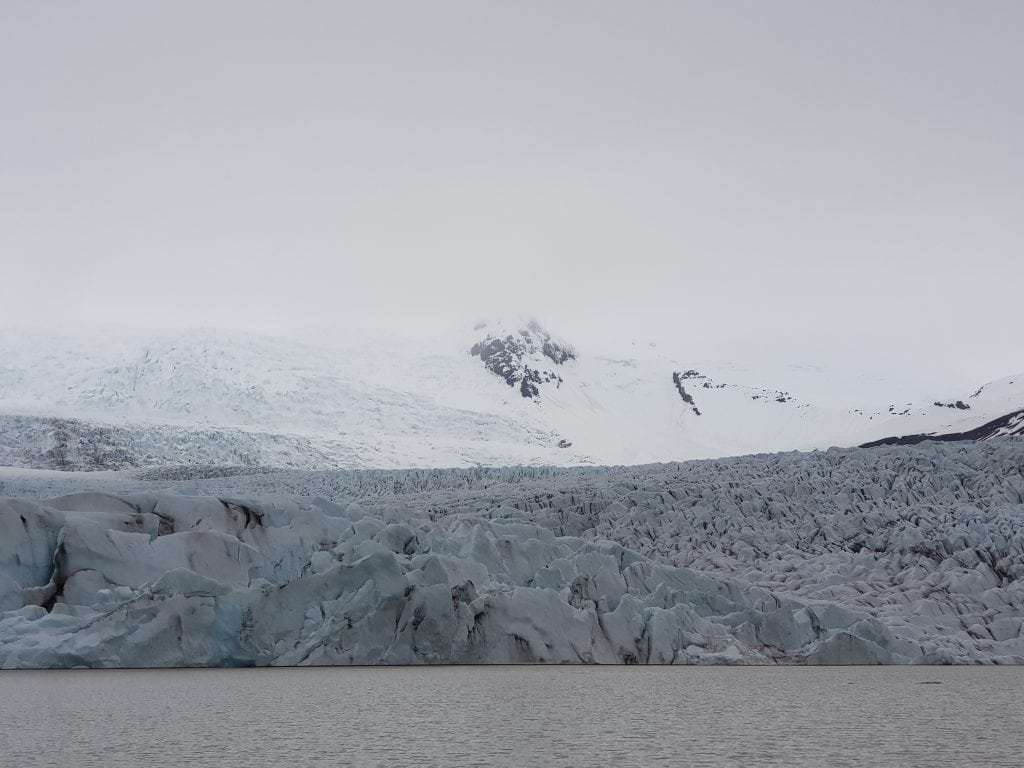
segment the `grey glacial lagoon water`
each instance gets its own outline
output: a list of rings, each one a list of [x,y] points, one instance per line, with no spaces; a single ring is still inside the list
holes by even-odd
[[[499,667],[337,668],[199,670],[41,671],[0,673],[0,763],[21,768],[211,766],[218,768],[273,766],[547,766],[683,766],[717,768],[728,766],[988,766],[1019,766],[1024,749],[1024,667],[847,667],[813,668],[503,666]]]

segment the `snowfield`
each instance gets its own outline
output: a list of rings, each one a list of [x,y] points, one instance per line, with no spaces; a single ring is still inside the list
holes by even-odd
[[[212,330],[66,336],[0,331],[0,465],[39,469],[100,470],[187,464],[309,469],[632,464],[856,445],[892,437],[969,431],[1024,408],[1024,374],[960,392],[938,384],[910,392],[890,374],[831,371],[807,364],[748,369],[739,364],[696,360],[643,343],[623,349],[578,348],[531,321],[484,324],[428,339],[359,332],[325,334],[305,341]],[[1024,430],[1023,415],[997,432],[1012,435]]]
[[[0,630],[0,664],[4,667],[488,663],[1024,663],[1024,440],[1010,436],[978,443],[943,443],[769,455],[647,466],[315,472],[189,467],[93,473],[3,471],[0,478]]]

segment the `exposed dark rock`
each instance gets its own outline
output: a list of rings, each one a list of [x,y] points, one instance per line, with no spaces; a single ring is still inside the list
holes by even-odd
[[[501,337],[489,336],[473,345],[470,352],[474,357],[479,357],[489,371],[500,377],[511,387],[518,387],[523,398],[540,398],[540,385],[554,382],[557,389],[563,382],[562,377],[553,371],[531,368],[528,362],[542,356],[558,366],[575,359],[575,352],[569,347],[556,341],[542,328],[534,320],[515,334],[507,334]]]
[[[947,403],[936,401],[932,404],[937,407],[942,407],[961,410],[969,410],[970,406],[961,400],[958,400],[952,403]]]
[[[884,438],[866,443],[859,447],[873,447],[885,445],[913,445],[927,441],[972,441],[983,440],[999,436],[1024,435],[1024,409],[1020,409],[988,422],[974,429],[963,432],[940,434],[916,434]]]
[[[575,359],[575,354],[570,350],[550,340],[545,340],[542,346],[542,353],[556,364],[560,365],[571,359]]]
[[[534,398],[539,397],[539,390],[534,381],[529,376],[530,373],[536,373],[534,372],[530,372],[527,368],[527,375],[525,375],[521,382],[520,391],[523,397],[530,398]]]
[[[682,383],[687,377],[685,373],[697,373],[692,371],[688,371],[682,374],[678,372],[673,372],[672,377],[673,382],[682,400],[688,404],[695,415],[701,415],[700,411],[696,405],[692,395],[686,392],[685,388]],[[692,375],[688,378],[694,378]]]

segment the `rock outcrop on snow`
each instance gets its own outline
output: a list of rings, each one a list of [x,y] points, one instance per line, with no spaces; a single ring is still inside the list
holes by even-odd
[[[556,388],[564,382],[561,374],[554,368],[577,358],[572,347],[555,339],[533,319],[514,331],[498,328],[488,330],[484,338],[473,345],[469,354],[480,359],[488,371],[498,376],[509,386],[518,389],[523,398],[540,398],[542,384],[553,384]]]
[[[3,667],[475,663],[1022,663],[1024,655],[1024,440],[1005,438],[977,444],[935,443],[621,468],[534,468],[238,474],[184,471],[60,480],[69,495],[34,499],[34,479],[5,478],[0,514],[0,661]]]
[[[884,438],[866,443],[862,447],[868,448],[883,445],[912,445],[927,441],[943,441],[947,442],[987,440],[997,437],[1024,435],[1024,409],[1019,409],[987,422],[977,427],[961,432],[929,433],[904,435]]]
[[[294,339],[206,329],[132,333],[79,331],[70,336],[0,332],[0,466],[69,470],[117,470],[174,464],[266,466],[293,470],[531,465],[614,465],[861,445],[877,440],[1012,434],[1024,428],[1024,376],[1010,376],[964,392],[938,381],[898,384],[899,370],[839,370],[785,360],[758,363],[694,359],[686,348],[691,337],[684,332],[672,347],[637,341],[624,346],[597,337],[576,347],[533,321],[521,318],[458,329],[434,337],[352,329]]]

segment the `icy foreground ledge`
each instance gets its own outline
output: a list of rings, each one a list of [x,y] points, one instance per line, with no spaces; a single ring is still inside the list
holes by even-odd
[[[18,667],[476,663],[1024,663],[1024,440],[1006,439],[978,445],[934,445],[777,455],[672,465],[584,470],[532,469],[281,474],[198,479],[187,496],[184,489],[137,480],[131,493],[120,480],[117,495],[88,491],[47,500],[0,499],[0,666]],[[293,496],[251,495],[272,486]]]

